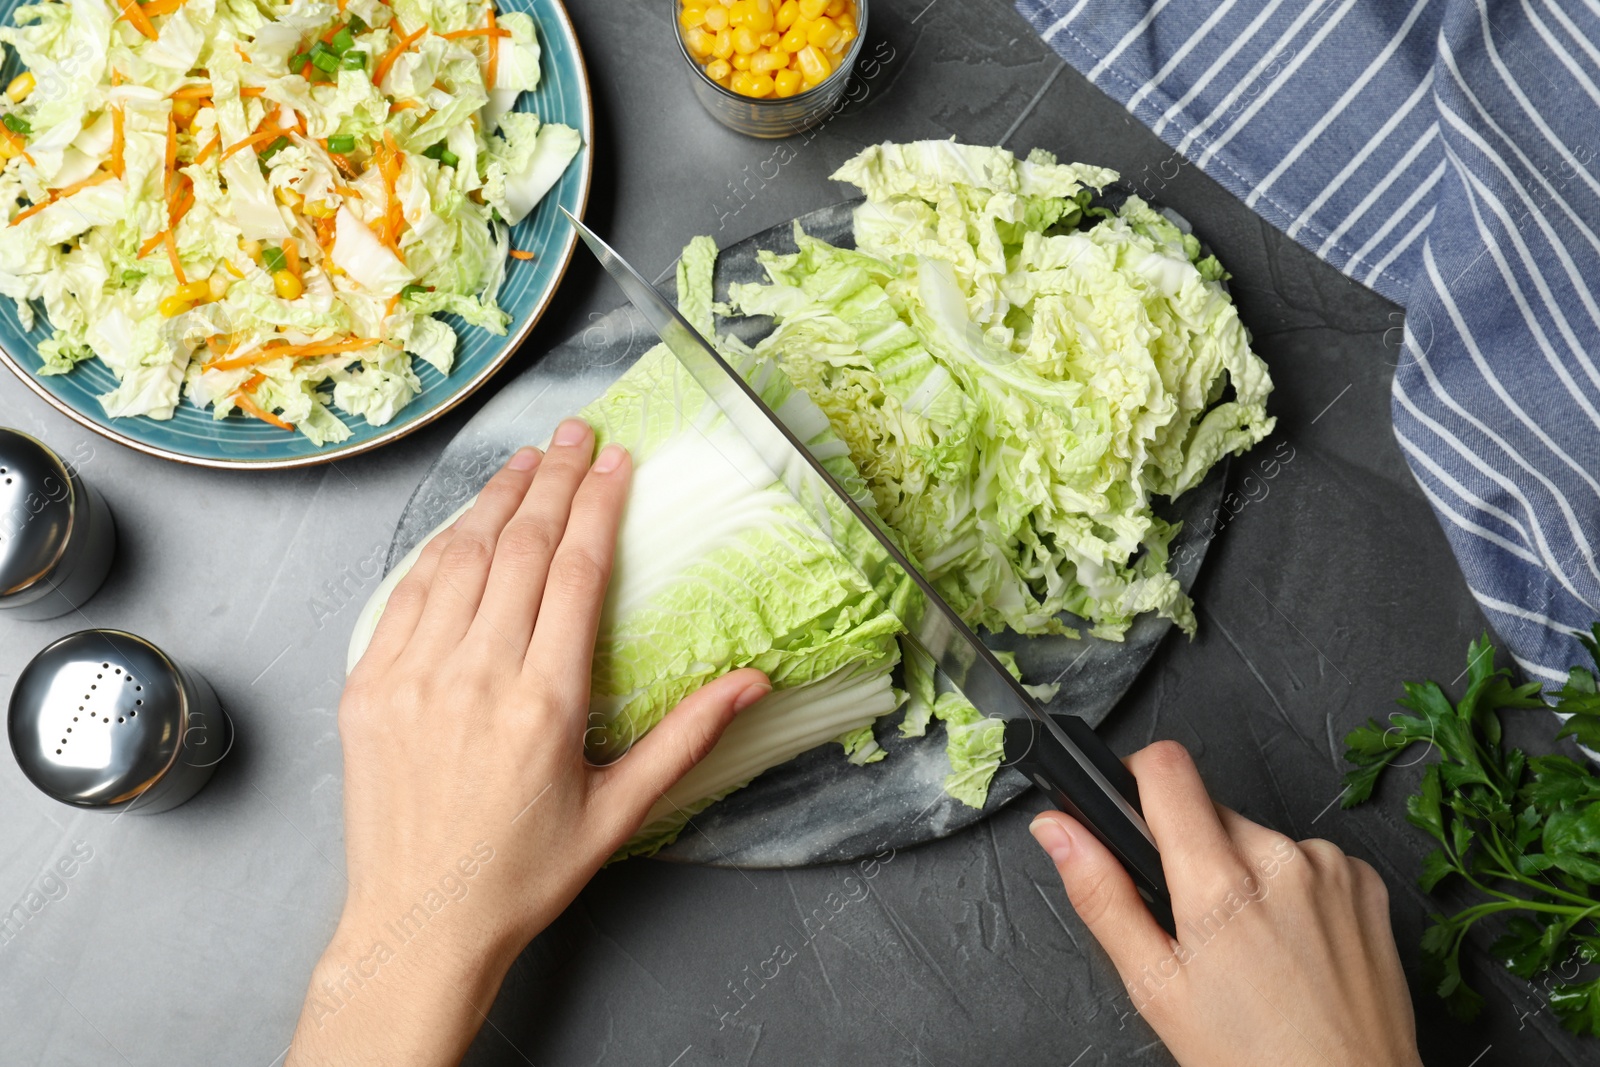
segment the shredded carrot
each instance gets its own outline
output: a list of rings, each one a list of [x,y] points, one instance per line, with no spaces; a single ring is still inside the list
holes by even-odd
[[[236,42],[233,46],[239,57],[246,63],[253,63],[253,61],[248,53],[240,47]]]
[[[16,225],[22,221],[42,211],[46,208],[87,188],[112,179],[117,176],[109,171],[96,171],[93,175],[83,180],[52,191],[44,201],[33,205],[21,212],[11,220],[10,225]]]
[[[202,163],[215,151],[220,147],[220,132],[218,132],[204,145],[196,155],[193,162],[197,164]]]
[[[316,235],[319,244],[325,251],[329,249],[336,239],[336,229],[335,218],[331,218],[318,219],[316,223]]]
[[[294,426],[272,413],[267,411],[248,396],[241,392],[233,398],[241,409],[254,417],[286,431],[294,431]]]
[[[347,0],[337,0],[337,8],[340,13],[343,13],[346,7]]]
[[[237,392],[244,393],[250,393],[267,379],[263,372],[256,372],[240,386]]]
[[[214,91],[210,82],[202,82],[181,87],[169,95],[173,99],[194,98],[203,98],[212,96]]]
[[[196,202],[191,184],[186,190],[182,197],[171,210],[171,225],[174,229]]]
[[[393,314],[401,298],[401,294],[397,292],[388,300],[384,314],[384,319]]]
[[[111,75],[111,85],[115,87],[123,84],[124,78],[120,70],[113,68]]]
[[[259,97],[264,94],[264,87],[258,86],[243,87],[239,92],[239,96],[246,99]]]
[[[331,184],[332,190],[345,196],[350,197],[360,198],[362,194],[359,191],[349,187],[337,184]]]
[[[513,249],[508,253],[512,258],[524,261],[529,261],[535,258],[534,252],[518,249]]]
[[[240,342],[240,338],[233,334],[217,334],[207,339],[207,346],[215,356],[224,356],[235,350]],[[249,382],[240,388],[247,390],[251,389],[255,386]],[[208,363],[205,369],[209,369]]]
[[[191,206],[193,202],[193,185],[186,175],[175,175],[170,182],[167,199],[167,204],[169,215],[169,226],[175,228],[180,214],[180,206],[187,197]],[[188,208],[182,208],[185,212]]]
[[[180,285],[188,283],[181,266],[173,231],[169,228],[164,235],[164,242],[169,260],[173,269],[175,277]]]
[[[142,34],[151,40],[156,40],[159,36],[148,16],[135,0],[120,0],[120,4],[124,17]]]
[[[511,32],[491,26],[465,29],[439,34],[442,38],[451,40],[481,36],[494,38],[511,36]]]
[[[283,131],[275,127],[268,127],[227,148],[223,153],[221,158],[225,160],[245,148],[270,141],[281,135]]]
[[[279,121],[283,115],[283,105],[279,105],[273,112],[264,112],[262,118],[253,132],[260,132],[270,127],[278,128],[281,133],[283,123]]]
[[[123,177],[125,171],[124,154],[125,143],[124,114],[122,106],[119,104],[112,109],[112,140],[110,149],[109,166],[112,173],[119,177]]]
[[[330,152],[329,157],[343,175],[348,178],[353,179],[357,176],[357,172],[352,162],[343,154]]]
[[[304,115],[296,113],[296,119],[295,128],[302,137],[308,136],[306,120]]]
[[[414,99],[407,99],[396,101],[390,105],[390,114],[392,115],[405,110],[412,109],[424,109],[425,105]]]
[[[162,16],[174,13],[183,6],[185,0],[148,0],[150,2],[140,5],[142,12],[148,17]]]
[[[401,54],[413,43],[428,31],[428,26],[424,24],[412,34],[400,36],[396,43],[375,68],[372,79],[373,85],[381,85],[389,70]],[[395,19],[391,24],[391,30],[398,35],[403,34],[403,29]]]
[[[286,269],[296,276],[300,276],[302,272],[301,264],[297,242],[291,238],[284,240],[281,244],[281,250],[284,256]]]
[[[324,342],[300,345],[285,344],[262,348],[242,355],[210,362],[205,365],[205,369],[234,370],[287,357],[302,359],[358,350],[375,346],[379,342],[371,339],[354,338],[343,342]]]
[[[141,247],[137,257],[136,258],[142,259],[165,241],[167,235],[167,231],[162,231],[149,238]]]
[[[495,12],[491,1],[487,13],[487,28],[488,32],[487,47],[488,55],[485,76],[485,87],[490,91],[494,90],[496,84],[499,55],[499,49],[498,40],[500,36],[511,36],[508,32],[500,30],[496,24]]]

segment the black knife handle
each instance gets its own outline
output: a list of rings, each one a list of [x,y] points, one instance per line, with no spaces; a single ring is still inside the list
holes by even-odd
[[[1032,719],[1008,720],[1005,732],[1006,760],[1018,769],[1059,808],[1079,821],[1119,858],[1157,921],[1171,934],[1176,934],[1172,906],[1158,850],[1128,814],[1051,734]],[[1072,714],[1053,714],[1051,718],[1134,812],[1142,814],[1135,777],[1083,719]]]

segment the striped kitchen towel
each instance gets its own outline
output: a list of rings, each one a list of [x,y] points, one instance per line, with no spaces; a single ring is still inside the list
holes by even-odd
[[[1600,245],[1600,182],[1593,165],[1600,146],[1600,0],[1190,0],[1018,0],[1018,7],[1053,48],[1172,146],[1317,256],[1406,308],[1403,356],[1394,380],[1392,407],[1397,441],[1449,537],[1472,591],[1528,676],[1552,684],[1587,658],[1572,634],[1600,617]]]

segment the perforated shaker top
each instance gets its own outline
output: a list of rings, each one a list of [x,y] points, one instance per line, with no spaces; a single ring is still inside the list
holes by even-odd
[[[180,755],[187,715],[186,699],[175,667],[161,651],[139,637],[118,631],[90,630],[68,636],[47,647],[22,671],[11,697],[8,722],[9,740],[21,768],[39,789],[61,801],[83,807],[101,807],[130,801],[161,776]]]
[[[65,551],[74,516],[73,488],[69,474],[56,454],[33,437],[12,429],[0,428],[0,608],[9,597],[22,595],[51,573]]]

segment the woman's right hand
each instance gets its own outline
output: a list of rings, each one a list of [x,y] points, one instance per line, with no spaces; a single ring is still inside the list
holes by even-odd
[[[1174,940],[1153,919],[1127,874],[1107,849],[1070,816],[1054,811],[1040,813],[1029,829],[1054,861],[1074,909],[1112,959],[1134,1005],[1184,1067],[1329,1067],[1419,1067],[1412,1005],[1389,922],[1387,889],[1373,867],[1323,840],[1294,841],[1212,802],[1188,753],[1177,743],[1163,740],[1136,753],[1126,762],[1137,778],[1144,814],[1161,852],[1179,934]]]

